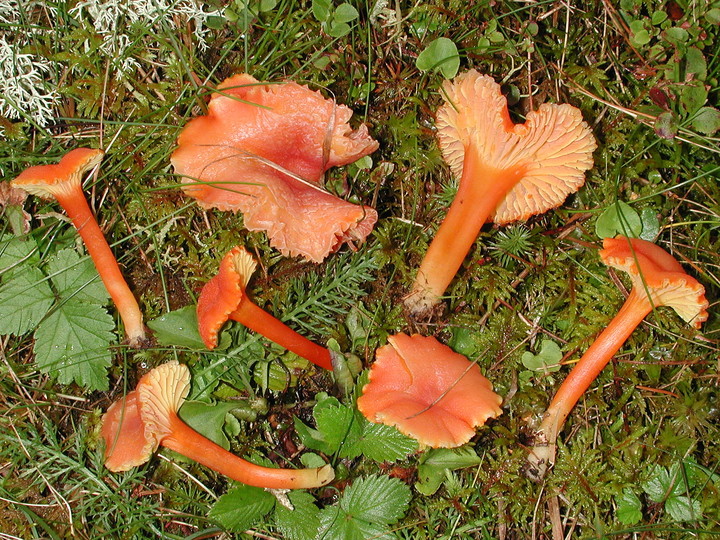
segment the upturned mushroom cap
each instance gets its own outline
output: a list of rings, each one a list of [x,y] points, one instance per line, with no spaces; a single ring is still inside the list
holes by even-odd
[[[136,391],[132,391],[111,405],[103,417],[101,429],[101,435],[105,442],[105,464],[108,469],[114,472],[123,472],[147,462],[158,447],[158,439],[151,434],[146,432],[138,406],[138,396]]]
[[[84,173],[99,164],[104,154],[100,149],[79,148],[66,153],[57,164],[33,166],[26,169],[10,183],[15,187],[20,188],[36,196],[44,198],[51,198],[64,195],[80,187]]]
[[[668,306],[673,308],[682,319],[698,328],[709,317],[706,309],[709,304],[704,295],[704,287],[695,279],[687,274],[674,257],[655,244],[641,239],[619,236],[604,239],[600,257],[605,264],[625,272],[629,275],[634,287],[640,295],[645,290],[653,306]]]
[[[362,241],[370,233],[378,216],[374,209],[348,203],[324,191],[320,185],[324,172],[331,167],[350,163],[376,150],[379,144],[369,136],[365,125],[353,131],[348,123],[353,111],[293,82],[277,84],[263,83],[244,73],[227,79],[211,97],[207,115],[191,120],[179,135],[177,148],[171,158],[176,173],[182,177],[183,190],[203,207],[243,212],[244,226],[251,231],[266,230],[272,245],[285,254],[299,255],[318,263],[347,240]]]
[[[172,360],[152,370],[142,377],[136,389],[114,403],[104,415],[101,430],[106,446],[106,467],[113,472],[125,471],[145,463],[159,447],[161,440],[171,433],[170,418],[175,415],[186,398],[190,388],[190,375],[187,367]]]
[[[501,415],[501,397],[492,391],[492,385],[481,373],[478,365],[438,342],[434,337],[410,336],[402,333],[388,338],[389,344],[378,349],[375,362],[371,368],[369,381],[357,403],[359,410],[370,421],[394,426],[407,435],[430,447],[455,447],[466,443],[475,433],[475,427],[483,425],[487,419]]]
[[[217,347],[219,331],[239,305],[244,295],[248,283],[256,267],[256,262],[248,252],[241,246],[237,246],[226,254],[222,261],[218,272],[203,288],[199,297],[197,307],[197,313],[199,332],[206,346],[211,349]]]
[[[480,156],[479,162],[487,169],[524,171],[523,178],[508,192],[491,217],[492,221],[499,224],[525,219],[560,205],[569,194],[578,190],[584,184],[584,173],[593,166],[592,152],[597,148],[594,137],[577,108],[566,104],[542,104],[538,110],[528,113],[525,124],[514,124],[510,118],[505,97],[492,77],[470,70],[443,84],[446,103],[438,110],[436,122],[437,134],[441,150],[454,175],[461,177],[466,150],[470,145]]]

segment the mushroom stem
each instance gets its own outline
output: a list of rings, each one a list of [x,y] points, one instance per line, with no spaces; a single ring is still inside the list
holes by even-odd
[[[328,483],[334,479],[334,472],[330,464],[319,468],[303,469],[282,469],[259,466],[241,458],[227,451],[191,428],[180,419],[176,414],[172,414],[169,419],[171,433],[162,440],[160,444],[236,481],[249,485],[272,489],[306,489],[319,487]]]
[[[557,437],[569,414],[580,398],[605,367],[614,355],[623,345],[635,329],[651,311],[653,307],[645,293],[639,293],[634,287],[619,312],[597,338],[574,367],[561,385],[544,415],[542,423],[536,433],[536,443],[530,450],[528,458],[530,465],[529,474],[536,479],[542,479],[549,465],[554,462]]]
[[[259,333],[268,339],[319,366],[328,370],[333,370],[330,352],[327,348],[320,346],[299,334],[293,330],[281,321],[258,306],[247,297],[243,297],[237,309],[230,314],[230,318]]]
[[[411,293],[405,298],[405,305],[413,316],[423,314],[437,304],[457,272],[484,224],[506,195],[525,175],[526,167],[518,166],[507,169],[498,169],[485,165],[471,145],[465,152],[465,159],[457,193],[426,254],[419,269]],[[482,182],[477,178],[484,178]]]
[[[137,301],[124,278],[114,255],[88,204],[81,187],[77,186],[65,191],[56,193],[56,199],[65,211],[80,235],[90,256],[91,257],[104,284],[117,308],[124,325],[127,338],[130,346],[136,348],[141,346],[146,339],[143,317]]]

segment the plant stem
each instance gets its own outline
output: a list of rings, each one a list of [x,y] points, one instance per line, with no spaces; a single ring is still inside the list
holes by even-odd
[[[237,309],[230,315],[231,319],[240,323],[270,340],[315,364],[327,370],[333,370],[329,349],[316,344],[293,330],[281,321],[258,306],[247,297],[243,297]]]
[[[437,304],[457,272],[484,224],[508,192],[524,176],[525,168],[497,169],[485,166],[471,145],[466,149],[462,176],[459,182],[458,191],[425,256],[418,271],[411,294],[405,299],[405,305],[413,316],[424,316],[433,306]]]
[[[88,204],[80,186],[66,193],[57,193],[55,197],[68,215],[84,242],[86,248],[92,259],[103,282],[117,308],[124,325],[127,338],[130,346],[136,348],[141,346],[146,339],[142,313],[134,296],[123,276],[116,259],[101,230]]]
[[[546,411],[541,424],[536,433],[536,443],[530,450],[528,460],[533,468],[530,472],[532,477],[542,478],[548,466],[554,462],[556,439],[569,414],[580,398],[616,353],[623,345],[635,329],[652,310],[652,305],[644,292],[638,293],[636,288],[633,288],[621,309],[588,349],[563,382]]]
[[[304,469],[285,469],[264,467],[254,464],[231,453],[195,431],[182,421],[174,412],[169,419],[171,433],[162,440],[160,444],[185,456],[211,469],[232,479],[248,485],[272,489],[302,489],[320,487],[332,481],[334,477],[334,472],[330,464],[320,468]]]

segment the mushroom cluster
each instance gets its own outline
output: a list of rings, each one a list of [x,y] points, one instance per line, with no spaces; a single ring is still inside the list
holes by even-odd
[[[207,114],[190,120],[180,133],[171,161],[185,193],[205,208],[241,212],[246,229],[266,232],[270,244],[282,253],[320,263],[345,243],[363,242],[379,217],[373,208],[344,201],[322,188],[322,177],[330,167],[349,164],[379,148],[364,125],[353,131],[349,124],[352,111],[295,82],[263,83],[244,73],[224,80],[210,98]],[[584,173],[592,167],[596,143],[579,110],[569,105],[543,104],[520,124],[513,123],[498,83],[472,69],[443,84],[444,103],[437,112],[437,138],[444,158],[459,181],[458,191],[419,268],[405,305],[411,322],[428,316],[440,301],[487,220],[500,224],[523,220],[556,207],[584,184]],[[425,447],[452,448],[468,443],[483,424],[502,413],[502,400],[476,363],[431,336],[399,332],[377,349],[368,380],[356,402],[359,410],[369,421],[393,426]],[[153,369],[141,378],[136,388],[111,405],[102,420],[106,465],[111,471],[124,471],[144,463],[162,445],[239,482],[272,489],[315,488],[334,480],[333,468],[289,469],[262,467],[234,455],[193,430],[177,414],[190,390],[190,369],[174,360]],[[668,305],[696,329],[708,317],[704,290],[667,251],[649,242],[632,238],[606,238],[600,256],[604,263],[629,274],[633,287],[623,307],[573,368],[548,407],[529,454],[531,476],[540,479],[555,459],[555,444],[563,424],[580,397],[652,309]],[[57,164],[29,167],[11,184],[39,197],[54,197],[71,218],[117,308],[130,346],[139,347],[147,342],[142,313],[82,192],[82,176],[101,162],[103,151],[81,147],[68,153]],[[257,263],[244,247],[237,246],[223,256],[217,274],[204,284],[196,308],[200,336],[208,349],[217,348],[219,333],[231,319],[326,370],[337,369],[339,355],[301,335],[251,300],[247,290]]]

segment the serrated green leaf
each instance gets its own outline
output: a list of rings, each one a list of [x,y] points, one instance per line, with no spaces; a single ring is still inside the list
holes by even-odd
[[[10,235],[3,235],[0,239],[0,276],[4,279],[11,275],[15,269],[37,265],[39,260],[38,249],[36,242],[29,238],[21,238]]]
[[[74,249],[64,249],[59,251],[48,260],[46,269],[48,276],[52,282],[60,298],[74,298],[75,300],[99,304],[104,304],[110,298],[109,294],[102,281],[93,262],[90,258],[82,258]]]
[[[54,377],[62,384],[69,384],[73,381],[89,390],[108,390],[107,368],[111,365],[112,358],[108,348],[114,337],[112,331],[114,327],[114,320],[102,307],[71,300],[61,304],[43,320],[35,332],[35,341],[34,350],[38,366],[41,371]]]
[[[357,422],[362,426],[362,433],[355,443],[344,447],[340,453],[340,457],[354,458],[363,455],[378,462],[388,461],[392,462],[406,457],[417,450],[418,446],[417,441],[402,434],[396,428],[383,424],[370,423],[357,413],[356,418]]]
[[[625,488],[622,494],[614,499],[617,507],[616,516],[619,522],[628,525],[632,525],[638,523],[642,518],[642,504],[640,500],[632,490]]]
[[[40,270],[33,268],[26,268],[21,272],[15,273],[0,286],[0,334],[22,335],[36,327],[54,303],[54,296],[44,275]]]
[[[623,201],[618,201],[611,205],[598,217],[595,227],[596,233],[599,238],[612,238],[619,234],[624,236],[633,237],[637,237],[642,231],[642,223],[638,214],[635,210]]]
[[[688,114],[692,114],[699,110],[707,101],[708,93],[703,82],[699,81],[692,81],[687,83],[682,87],[680,95],[680,102],[684,110]]]
[[[699,501],[690,498],[686,496],[673,496],[668,498],[665,504],[665,509],[675,521],[682,522],[699,520],[698,519],[701,515],[701,506]]]
[[[352,446],[359,437],[361,432],[361,425],[355,418],[354,410],[350,407],[342,404],[335,397],[330,397],[322,393],[317,396],[318,401],[312,410],[317,429],[311,428],[295,417],[294,421],[296,430],[303,444],[309,448],[320,451],[326,454],[333,454],[337,452],[344,446]]]
[[[658,503],[664,501],[670,492],[671,484],[671,480],[667,469],[659,465],[655,465],[648,480],[641,484],[643,491],[647,494],[651,501]]]
[[[712,107],[701,107],[693,117],[691,122],[692,128],[703,134],[710,136],[720,131],[720,110]]]
[[[369,539],[378,540],[391,540],[396,538],[390,534],[387,526],[374,523],[370,523],[360,520],[353,519],[352,516],[348,516],[337,506],[327,507],[320,511],[319,517],[321,525],[320,531],[316,538],[323,540],[365,540]]]
[[[410,488],[398,479],[385,476],[369,476],[357,480],[345,491],[340,501],[340,506],[346,515],[354,519],[371,523],[376,523],[389,525],[399,520],[406,512],[411,496]]]
[[[306,540],[315,538],[320,527],[319,509],[315,504],[315,499],[309,493],[301,491],[292,491],[287,495],[293,507],[293,511],[277,503],[275,507],[274,519],[277,529],[282,533],[282,537],[286,540]]]
[[[454,77],[458,71],[460,63],[460,58],[457,47],[453,41],[448,38],[442,37],[431,42],[418,56],[416,60],[416,67],[422,71],[431,71],[439,70],[445,78],[450,79]]]
[[[161,345],[185,347],[192,349],[204,349],[206,348],[199,333],[196,310],[196,306],[190,305],[162,315],[146,323],[153,330],[155,338]],[[217,349],[223,350],[222,339]]]
[[[560,370],[560,362],[563,356],[559,346],[553,341],[549,339],[542,339],[540,351],[536,354],[529,352],[524,352],[522,356],[522,363],[528,369],[533,371],[554,372]]]
[[[228,531],[240,533],[245,531],[269,512],[270,512],[275,504],[275,498],[269,493],[260,488],[251,486],[240,486],[220,497],[210,510],[209,517],[217,522]]]

